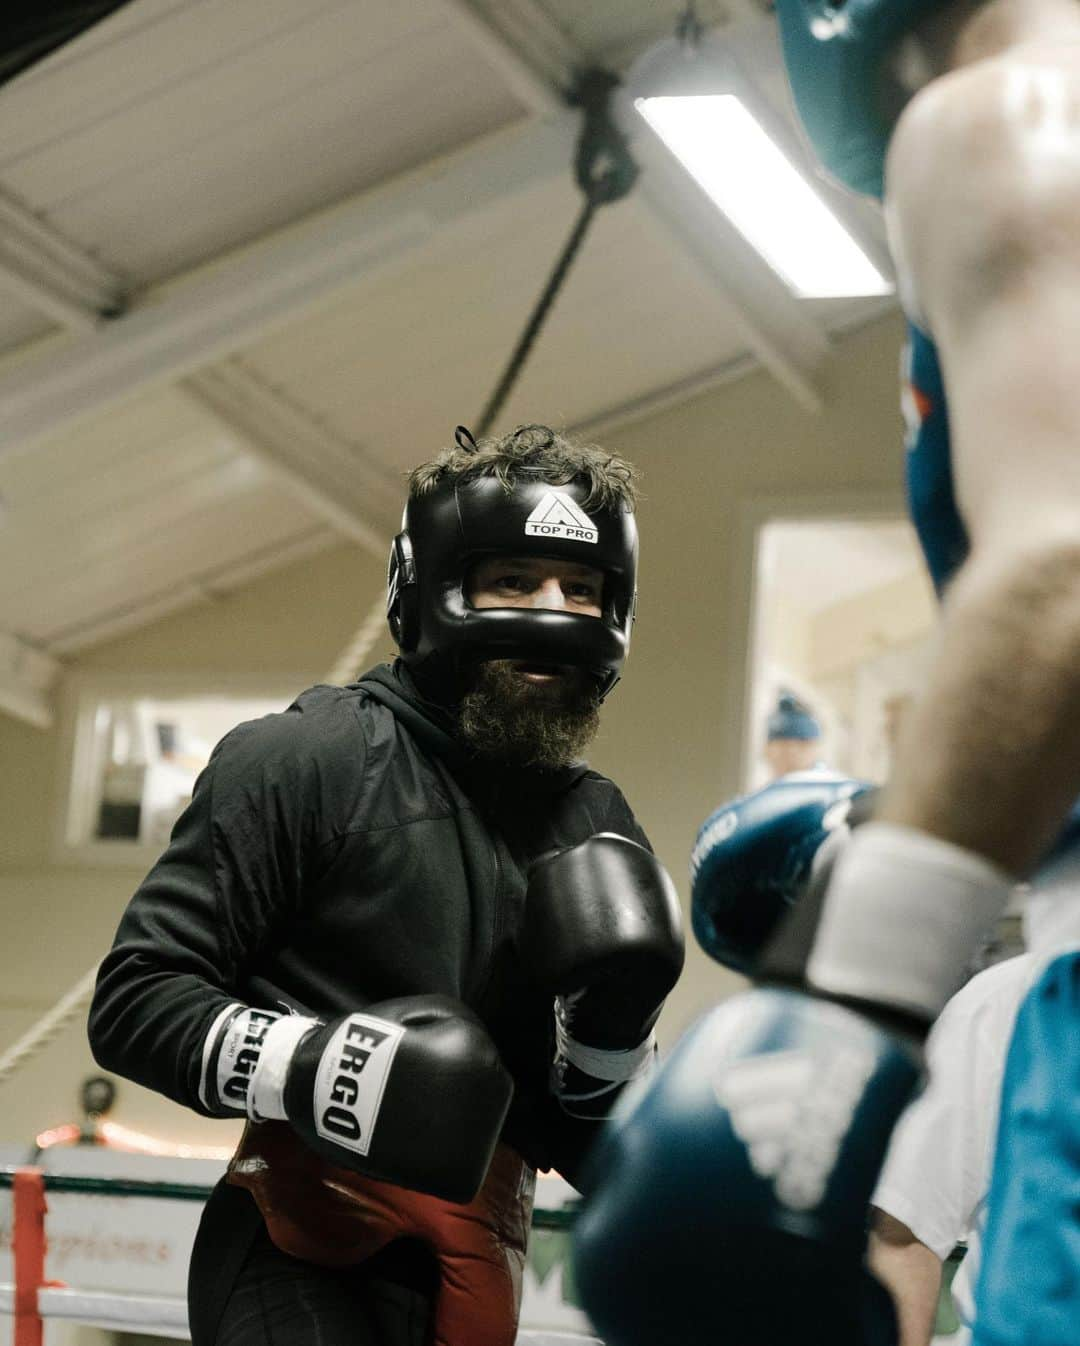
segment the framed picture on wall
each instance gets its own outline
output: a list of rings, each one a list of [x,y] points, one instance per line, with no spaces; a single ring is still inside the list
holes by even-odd
[[[287,687],[278,679],[236,677],[213,680],[132,675],[72,679],[64,691],[60,798],[55,839],[58,862],[150,866],[167,845],[173,824],[191,798],[193,787],[217,742],[237,724],[284,709],[307,682],[302,675]]]

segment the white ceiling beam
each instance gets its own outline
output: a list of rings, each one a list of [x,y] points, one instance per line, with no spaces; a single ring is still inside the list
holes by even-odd
[[[527,43],[520,33],[512,41],[507,26],[499,21],[503,13],[482,8],[472,0],[442,0],[444,10],[503,79],[510,90],[533,112],[542,116],[550,115],[565,104],[563,92],[572,83],[574,72],[573,53],[552,52],[546,42]]]
[[[731,20],[751,19],[760,20],[767,11],[767,6],[760,0],[724,0],[724,6]]]
[[[50,728],[54,719],[52,691],[62,667],[57,660],[21,640],[11,633],[0,631],[0,711],[42,729]]]
[[[386,556],[401,508],[402,486],[395,476],[356,446],[321,426],[305,411],[288,402],[235,358],[192,374],[180,384],[187,394],[229,427],[258,458],[341,533],[381,558]]]
[[[547,115],[566,104],[566,97],[583,65],[583,58],[549,16],[534,0],[442,0],[443,8],[501,75],[513,92],[536,114]]]
[[[50,651],[62,656],[76,655],[83,650],[193,606],[215,603],[239,587],[316,554],[335,544],[337,536],[321,524],[317,523],[287,539],[283,539],[216,568],[183,576],[167,588],[108,610],[90,615],[78,623],[53,632],[47,638]]]
[[[0,288],[16,294],[32,307],[64,326],[88,332],[106,318],[116,316],[125,306],[126,287],[120,278],[60,235],[19,201],[0,192]]]
[[[644,196],[655,216],[689,253],[731,307],[753,354],[803,406],[818,412],[825,403],[820,371],[829,347],[827,335],[761,257],[710,203],[672,157],[642,126],[631,145],[644,170],[636,190]],[[491,0],[442,0],[447,12],[458,18],[503,75],[529,90],[539,80],[547,82],[548,94],[534,93],[533,110],[544,114],[585,63],[535,0],[507,0],[498,6]],[[737,2],[739,13],[761,16],[756,4]],[[636,114],[623,118],[627,130],[638,131]]]
[[[602,442],[617,430],[628,424],[636,423],[682,405],[761,369],[760,361],[753,354],[747,353],[709,367],[611,407],[605,408],[571,424],[569,429],[587,440]],[[878,320],[895,311],[895,305],[891,298],[869,302],[861,311],[857,320],[844,323],[833,329],[834,334],[849,333]]]
[[[411,261],[420,246],[434,244],[490,206],[546,180],[565,176],[576,119],[569,111],[546,122],[512,126],[264,238],[146,296],[121,317],[102,328],[35,356],[21,355],[0,378],[0,457],[146,385],[180,378],[229,355],[320,304],[336,292]]]

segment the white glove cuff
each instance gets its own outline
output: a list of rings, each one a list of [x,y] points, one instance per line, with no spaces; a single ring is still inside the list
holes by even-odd
[[[1014,881],[989,861],[958,846],[914,829],[877,821],[858,828],[837,861],[807,968],[808,983],[825,992],[862,999],[934,1019],[960,982],[967,964],[1006,906]]]
[[[247,1092],[247,1114],[252,1121],[287,1120],[283,1097],[286,1078],[297,1045],[308,1032],[319,1025],[318,1019],[289,1014],[277,1019],[267,1031],[260,1055]]]

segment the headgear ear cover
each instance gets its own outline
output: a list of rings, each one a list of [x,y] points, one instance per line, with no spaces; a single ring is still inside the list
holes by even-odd
[[[588,489],[582,482],[555,484],[536,478],[519,479],[506,486],[493,475],[463,480],[449,479],[406,504],[401,531],[392,544],[388,575],[388,622],[404,662],[443,700],[457,701],[463,693],[463,675],[478,662],[494,659],[526,659],[582,667],[595,678],[602,699],[618,679],[628,649],[635,604],[638,542],[634,516],[628,507],[584,510]],[[601,618],[579,613],[529,608],[472,608],[464,595],[468,573],[477,560],[492,555],[556,558],[592,566],[604,574]]]
[[[949,0],[774,0],[786,67],[796,108],[808,136],[825,169],[853,191],[882,198],[886,153],[892,130],[888,106],[899,101],[888,90],[897,83],[887,70],[887,58],[920,20],[945,7]]]

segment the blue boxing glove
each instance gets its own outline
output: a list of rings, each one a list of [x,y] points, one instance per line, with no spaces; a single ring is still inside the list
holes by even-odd
[[[912,91],[897,76],[890,58],[923,18],[945,7],[949,0],[776,0],[775,8],[791,93],[803,127],[824,167],[850,190],[879,198],[883,196],[886,154],[897,116]]]
[[[702,825],[690,856],[693,930],[703,949],[721,964],[750,975],[764,946],[804,888],[827,840],[830,851],[867,812],[877,787],[830,772],[810,770],[785,777],[714,811]]]
[[[587,1201],[574,1230],[575,1280],[590,1318],[608,1346],[800,1346],[892,1346],[897,1337],[891,1297],[864,1267],[867,1210],[893,1122],[914,1091],[920,1072],[918,1054],[867,1020],[840,1006],[784,990],[761,988],[717,1006],[687,1033],[650,1085],[629,1098],[596,1147],[586,1172]]]

